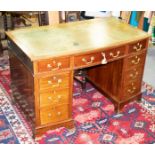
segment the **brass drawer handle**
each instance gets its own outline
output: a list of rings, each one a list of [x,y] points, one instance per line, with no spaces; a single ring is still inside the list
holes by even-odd
[[[136,52],[140,51],[142,48],[142,44],[138,43],[137,42],[137,47],[136,44],[133,48],[135,51],[136,49]]]
[[[57,84],[51,86],[55,87],[55,86],[60,84],[61,82],[62,84],[62,79],[58,79],[57,82]],[[52,81],[50,80],[48,80],[48,84],[51,85],[52,83]]]
[[[120,55],[120,51],[117,51],[117,52],[115,56],[113,52],[110,52],[110,56],[114,58],[116,58]]]
[[[135,92],[136,88],[137,87],[131,87],[133,88],[126,90],[129,91],[127,92],[131,94]]]
[[[133,81],[132,84],[131,82],[132,88],[127,90],[129,94],[130,93],[131,94],[135,92],[136,88],[134,85]]]
[[[51,64],[47,64],[47,68],[52,68],[52,65]]]
[[[52,114],[50,113],[48,113],[48,117],[52,117]]]
[[[57,112],[57,114],[59,117],[62,113],[61,112]]]
[[[53,76],[53,80],[56,80],[58,78],[55,76]]]
[[[48,100],[50,100],[51,102],[52,99],[51,95],[50,97],[49,95]]]
[[[59,100],[63,97],[60,95],[59,96],[58,94],[57,99],[56,98],[53,102],[57,103],[61,101]]]
[[[52,97],[50,95],[48,98],[49,101],[56,102],[60,102],[60,101],[62,97],[61,95],[58,95],[57,98],[58,99],[52,100]]]
[[[130,61],[133,62],[131,63],[137,65],[140,61],[141,59],[136,56],[135,58],[137,59],[135,60]]]
[[[52,81],[50,80],[48,80],[48,84],[51,85],[52,83]]]
[[[61,82],[62,84],[62,79],[58,79],[57,84],[51,86],[54,87],[59,87],[60,85]]]
[[[136,71],[134,75],[134,73],[131,73],[129,76],[133,79],[137,77],[138,73],[138,71]]]
[[[62,65],[62,64],[63,63],[59,62],[58,61],[57,66],[58,67],[52,68],[52,65],[51,64],[47,64],[47,68],[55,71],[55,70],[59,70]]]
[[[82,58],[82,61],[86,63],[86,64],[90,64],[93,63],[94,59],[95,61],[95,57],[92,56],[90,59],[90,61],[88,61],[84,58]]]
[[[58,83],[62,83],[62,79],[58,79],[57,82]]]
[[[101,53],[103,58],[101,62],[101,64],[107,64],[107,61],[105,53],[101,52],[103,53]]]
[[[63,96],[59,95],[56,97],[60,100],[62,97]]]

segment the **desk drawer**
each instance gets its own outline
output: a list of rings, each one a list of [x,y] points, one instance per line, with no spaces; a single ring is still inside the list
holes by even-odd
[[[139,41],[135,43],[129,45],[129,53],[133,52],[135,52],[133,53],[138,52],[146,48],[147,44],[147,40],[143,40]]]
[[[131,97],[135,95],[140,92],[141,86],[141,81],[140,80],[138,81],[134,80],[136,81],[129,82],[127,86],[126,84],[124,87],[124,91],[123,98],[126,99]]]
[[[47,124],[50,123],[54,123],[65,120],[69,118],[69,105],[67,104],[65,105],[59,106],[53,107],[55,106],[48,106],[40,109],[40,117],[41,125]]]
[[[107,60],[111,60],[116,59],[123,56],[124,54],[125,56],[125,46],[121,46],[123,47],[119,47],[111,50],[108,50],[106,56]]]
[[[69,57],[64,57],[66,58],[57,58],[53,59],[45,60],[38,62],[38,72],[43,72],[52,71],[56,71],[69,68],[70,66],[70,61]]]
[[[127,62],[127,66],[128,68],[133,67],[139,66],[144,64],[145,60],[146,53],[144,51],[144,53],[131,57],[128,58]]]
[[[66,103],[68,104],[69,102],[69,89],[63,89],[61,90],[53,91],[45,93],[41,93],[40,96],[40,107],[48,106],[53,105],[58,105]]]
[[[87,66],[91,66],[98,63],[99,64],[100,64],[102,59],[102,55],[101,52],[97,52],[97,53],[88,54],[77,56],[74,57],[74,66],[77,67]]]
[[[104,50],[103,52],[99,52],[88,54],[77,56],[75,56],[74,61],[74,66],[77,67],[92,66],[96,64],[105,64],[109,61],[112,61],[114,59],[119,59],[117,58],[121,57],[125,55],[125,46],[120,46],[122,47],[118,47],[113,49]]]
[[[39,80],[40,91],[42,91],[46,89],[50,89],[51,91],[57,89],[68,88],[69,86],[69,81],[70,77],[69,73],[64,73],[66,74],[60,74],[54,75],[49,77],[41,78]]]
[[[138,82],[141,78],[143,74],[143,67],[144,69],[143,65],[141,66],[137,66],[125,72],[125,82],[131,81],[134,80],[138,80]]]

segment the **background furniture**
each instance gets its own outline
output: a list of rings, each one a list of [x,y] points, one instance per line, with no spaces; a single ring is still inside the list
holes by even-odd
[[[35,26],[39,26],[48,25],[48,12],[44,11],[1,11],[0,14],[0,39],[1,55],[3,55],[3,52],[6,51],[7,51],[7,44],[6,40],[5,31],[11,30],[24,27]]]
[[[59,15],[60,21],[60,23],[66,22],[79,21],[81,19],[80,14],[81,14],[80,11],[60,11],[60,17]]]
[[[16,24],[18,24],[20,28],[21,27],[32,26],[33,22],[32,20],[31,22],[31,17],[34,16],[36,16],[38,20],[38,25],[40,26],[44,25],[48,25],[48,19],[47,12],[39,11],[3,11],[4,19],[5,24],[3,25],[5,25],[4,29],[7,31],[9,29],[14,29]],[[29,24],[26,23],[26,20],[29,21]],[[7,20],[7,18],[10,18],[10,20]]]
[[[129,24],[131,13],[131,11],[121,11],[121,19],[125,22]]]

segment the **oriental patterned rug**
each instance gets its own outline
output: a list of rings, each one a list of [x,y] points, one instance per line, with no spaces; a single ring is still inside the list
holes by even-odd
[[[4,59],[0,59],[0,143],[8,144],[10,143],[15,144],[21,144],[26,143],[31,144],[35,143],[46,144],[136,144],[148,144],[155,143],[155,90],[149,85],[143,82],[143,97],[141,102],[131,102],[125,106],[122,112],[118,114],[115,113],[113,104],[90,84],[88,83],[85,91],[82,91],[78,82],[74,82],[73,111],[73,118],[75,121],[75,129],[69,130],[63,127],[55,130],[47,131],[43,136],[38,138],[35,140],[31,139],[32,133],[30,128],[30,124],[26,120],[24,114],[23,115],[16,104],[12,104],[10,97],[11,92],[10,87],[10,74],[9,70],[8,59],[6,58]],[[20,101],[20,95],[19,98]]]

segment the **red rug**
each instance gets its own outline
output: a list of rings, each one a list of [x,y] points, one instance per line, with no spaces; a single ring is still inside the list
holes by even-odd
[[[74,82],[73,112],[73,118],[75,122],[75,129],[69,130],[63,127],[58,129],[46,132],[43,136],[39,138],[34,141],[31,137],[31,131],[28,122],[25,121],[24,116],[19,110],[17,106],[11,104],[10,95],[11,92],[10,87],[10,74],[8,65],[8,61],[4,59],[5,60],[0,60],[0,143],[30,143],[53,144],[100,144],[104,143],[109,144],[131,144],[140,143],[142,144],[155,143],[155,90],[150,86],[143,82],[143,95],[142,102],[131,102],[124,108],[122,113],[116,114],[114,111],[114,107],[112,103],[93,87],[88,82],[87,85],[86,91],[82,91],[78,82]]]

